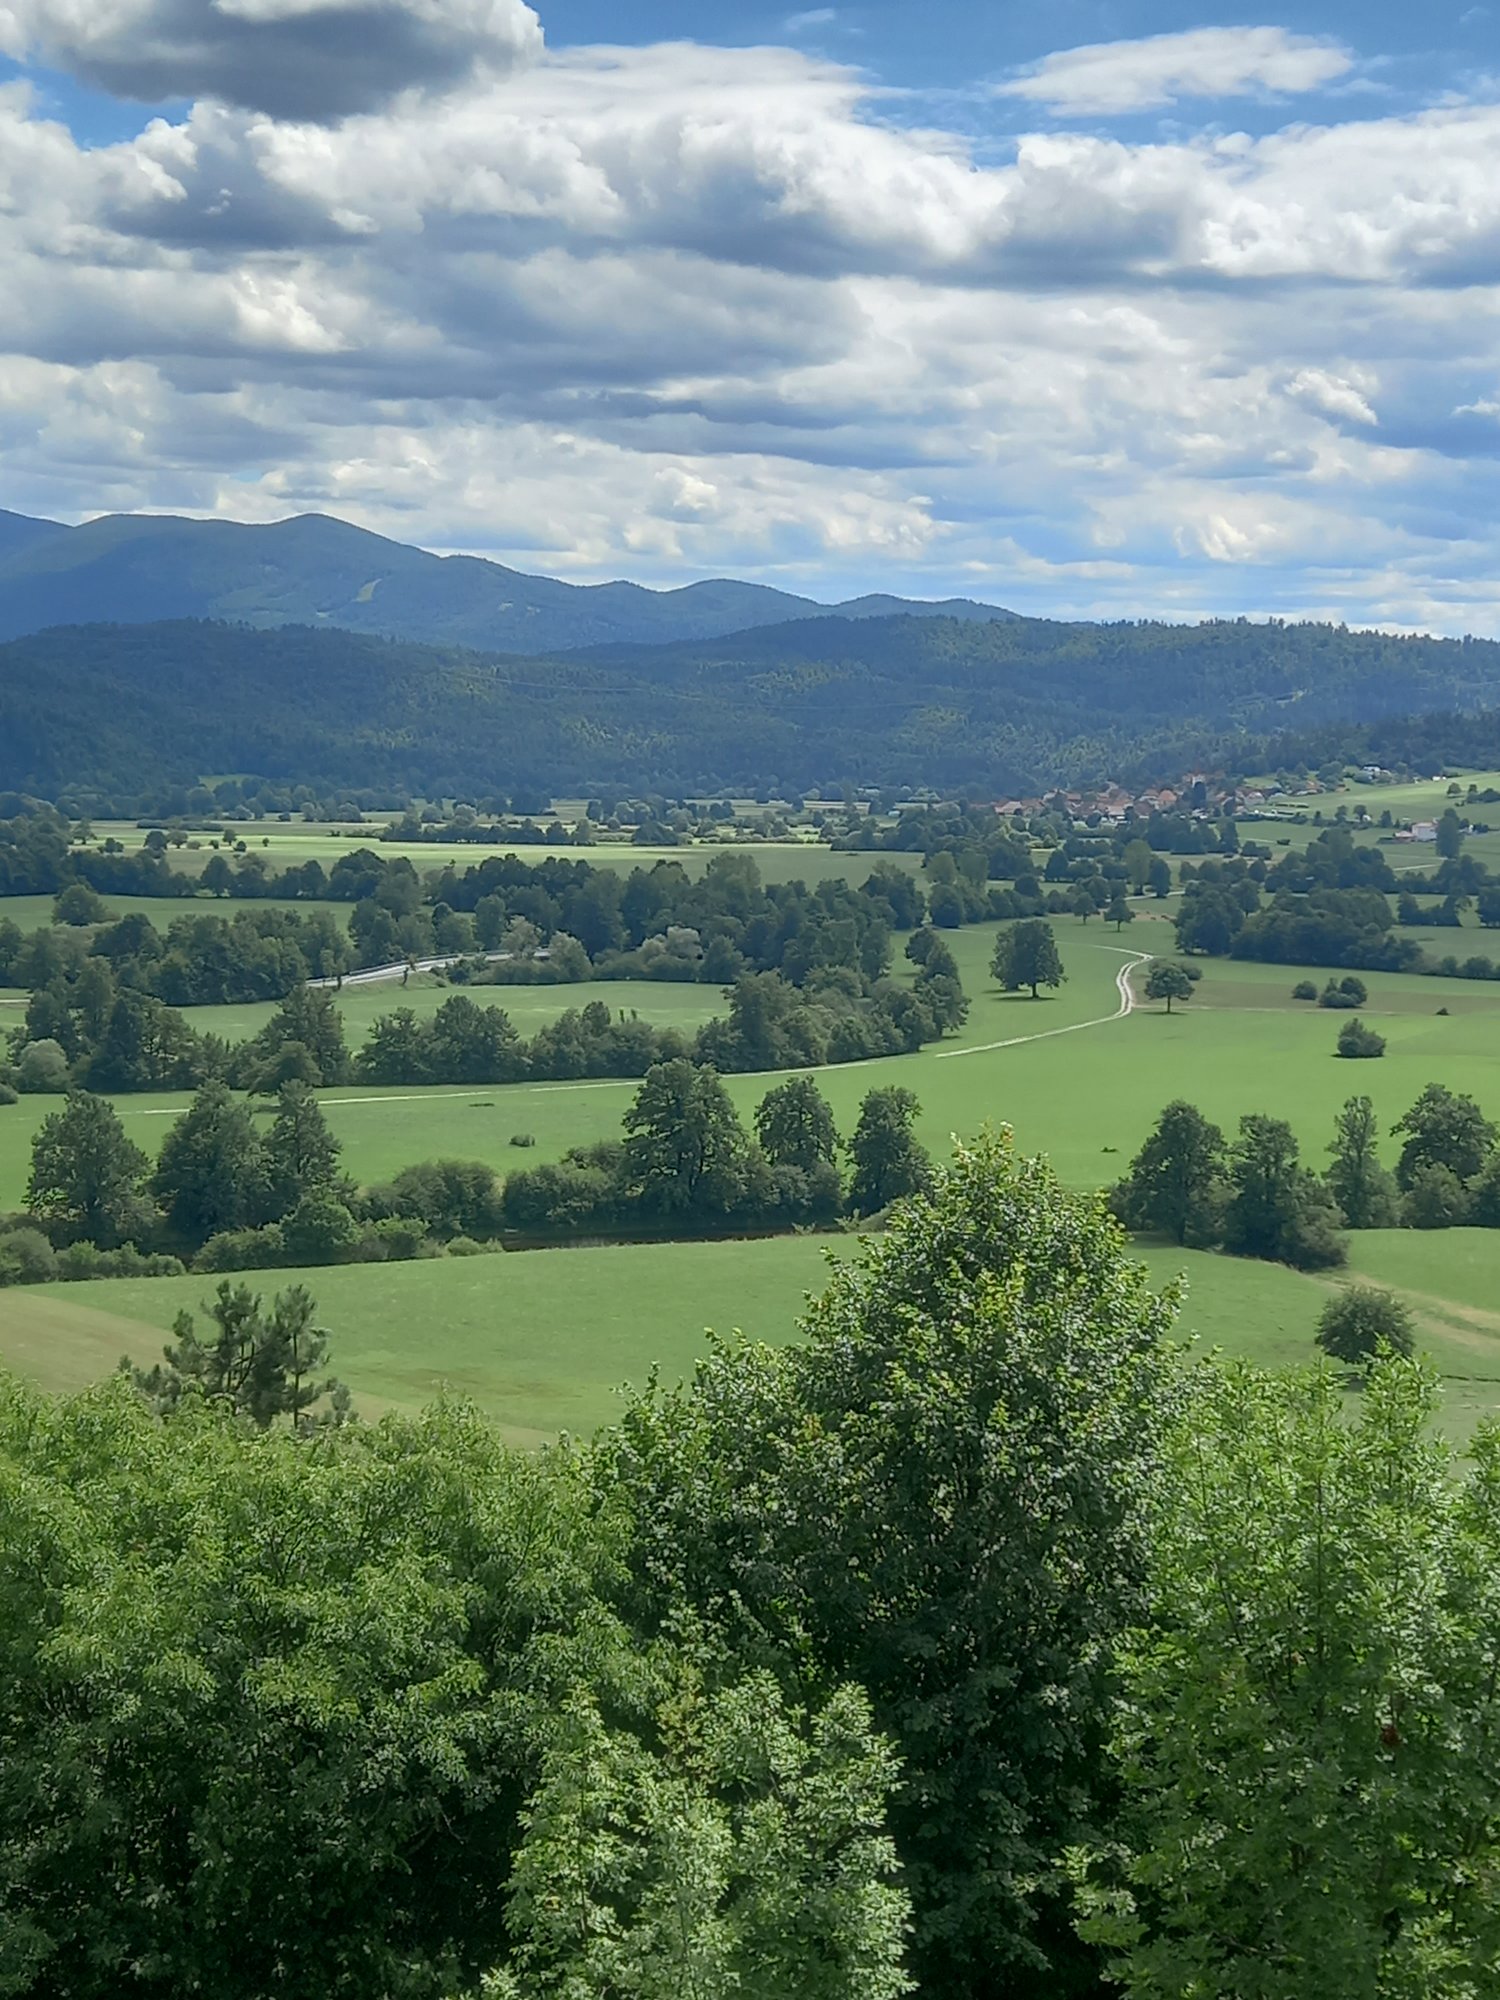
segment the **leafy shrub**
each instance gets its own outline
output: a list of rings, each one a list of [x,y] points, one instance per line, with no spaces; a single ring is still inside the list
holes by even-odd
[[[1402,1204],[1402,1215],[1405,1226],[1418,1229],[1438,1229],[1462,1226],[1470,1220],[1471,1200],[1465,1185],[1450,1167],[1431,1161],[1419,1167],[1412,1176]]]
[[[1330,1299],[1320,1316],[1316,1344],[1334,1358],[1363,1369],[1372,1362],[1383,1343],[1400,1355],[1410,1355],[1414,1348],[1414,1324],[1409,1310],[1394,1293],[1377,1287],[1354,1284]]]
[[[526,1149],[534,1148],[536,1144],[535,1136],[529,1132],[513,1134],[509,1141],[510,1146],[517,1148]]]
[[[305,1195],[281,1225],[288,1261],[297,1264],[327,1264],[342,1260],[352,1251],[359,1237],[359,1229],[348,1207],[331,1192],[320,1190]]]
[[[1337,981],[1330,978],[1318,999],[1318,1005],[1326,1009],[1353,1010],[1367,1002],[1368,992],[1364,982],[1352,973]]]
[[[16,1071],[16,1082],[20,1091],[26,1094],[60,1094],[67,1090],[69,1082],[69,1068],[65,1052],[55,1040],[48,1038],[27,1044],[19,1056]]]
[[[7,1106],[16,1104],[19,1100],[19,1094],[12,1084],[5,1082],[0,1082],[0,1106]]]
[[[29,1227],[19,1227],[0,1234],[0,1286],[46,1282],[57,1274],[57,1261],[52,1245],[40,1231]]]
[[[221,1232],[210,1239],[195,1258],[193,1269],[213,1273],[274,1268],[287,1262],[286,1242],[280,1225],[271,1224],[263,1227]]]
[[[57,1274],[60,1279],[72,1281],[120,1277],[165,1276],[182,1276],[188,1268],[179,1257],[162,1253],[143,1253],[131,1243],[107,1252],[84,1240],[57,1252]]]
[[[1378,1058],[1385,1054],[1386,1039],[1356,1016],[1344,1025],[1337,1038],[1336,1055],[1343,1058],[1360,1059]]]
[[[1315,982],[1305,979],[1298,982],[1292,990],[1292,999],[1302,1001],[1315,1001],[1318,997],[1318,991]]]

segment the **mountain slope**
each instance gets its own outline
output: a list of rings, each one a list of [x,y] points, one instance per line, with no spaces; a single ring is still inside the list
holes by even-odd
[[[212,617],[255,625],[320,624],[421,642],[534,655],[601,644],[697,640],[762,625],[833,615],[841,610],[760,585],[719,579],[659,593],[631,583],[579,586],[529,575],[475,557],[440,557],[317,514],[261,526],[160,516],[107,516],[72,529],[0,515],[0,640],[82,620],[133,623]],[[962,600],[931,607],[877,596],[842,608],[845,616],[945,615],[987,620],[1010,614]]]
[[[1094,626],[904,618],[820,619],[669,647],[611,648],[538,658],[484,655],[294,626],[274,633],[203,623],[57,629],[0,646],[0,788],[154,801],[208,773],[238,772],[330,789],[490,798],[516,790],[682,792],[777,784],[804,791],[827,784],[928,785],[992,797],[1104,777],[1177,776],[1192,766],[1255,768],[1270,739],[1294,730],[1303,738],[1413,714],[1500,709],[1500,642],[1412,640],[1319,625]]]
[[[64,536],[70,531],[60,524],[14,513],[0,509],[0,565],[11,556],[21,556],[27,551],[56,536]]]

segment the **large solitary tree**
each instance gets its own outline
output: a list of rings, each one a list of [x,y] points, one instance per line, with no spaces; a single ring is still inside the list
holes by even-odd
[[[1052,926],[1044,919],[1034,918],[1013,923],[1002,928],[998,934],[990,969],[998,984],[1009,992],[1029,987],[1033,998],[1039,997],[1039,987],[1057,988],[1066,978]]]
[[[1225,1193],[1224,1184],[1225,1135],[1189,1102],[1178,1100],[1167,1106],[1133,1162],[1119,1193],[1118,1206],[1129,1228],[1166,1235],[1180,1245],[1206,1246],[1216,1240]]]
[[[1409,1190],[1424,1167],[1444,1166],[1464,1183],[1478,1176],[1497,1143],[1497,1130],[1470,1095],[1453,1092],[1440,1083],[1430,1083],[1392,1131],[1406,1136],[1395,1173],[1401,1187]]]
[[[716,1070],[676,1057],[649,1070],[624,1118],[626,1173],[646,1211],[709,1218],[723,1215],[737,1206],[745,1191],[748,1141],[737,1112]]]
[[[1152,963],[1147,976],[1145,991],[1148,1000],[1165,1000],[1167,1012],[1170,1016],[1174,1001],[1189,1001],[1193,994],[1193,981],[1185,969],[1172,961],[1158,959]]]
[[[771,1165],[795,1167],[806,1174],[836,1161],[838,1136],[832,1111],[812,1076],[797,1076],[769,1091],[758,1106],[755,1123],[760,1144]]]

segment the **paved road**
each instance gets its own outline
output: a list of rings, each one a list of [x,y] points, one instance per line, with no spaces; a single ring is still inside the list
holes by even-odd
[[[409,972],[428,972],[448,969],[455,965],[478,956],[490,963],[504,962],[512,956],[510,952],[494,951],[482,954],[467,953],[419,959],[413,962],[404,960],[378,967],[365,969],[345,974],[341,983],[335,976],[306,982],[312,988],[345,990],[400,979]]]

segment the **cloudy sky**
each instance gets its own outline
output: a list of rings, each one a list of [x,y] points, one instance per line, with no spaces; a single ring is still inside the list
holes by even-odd
[[[1500,631],[1500,1],[1317,0],[1272,14],[1172,0],[874,0],[789,13],[743,0],[299,0],[0,0],[0,505],[68,520],[133,508],[261,520],[321,509],[430,548],[467,550],[579,580],[745,574],[830,597],[872,587],[973,595],[1052,615],[1316,614],[1417,629]]]

